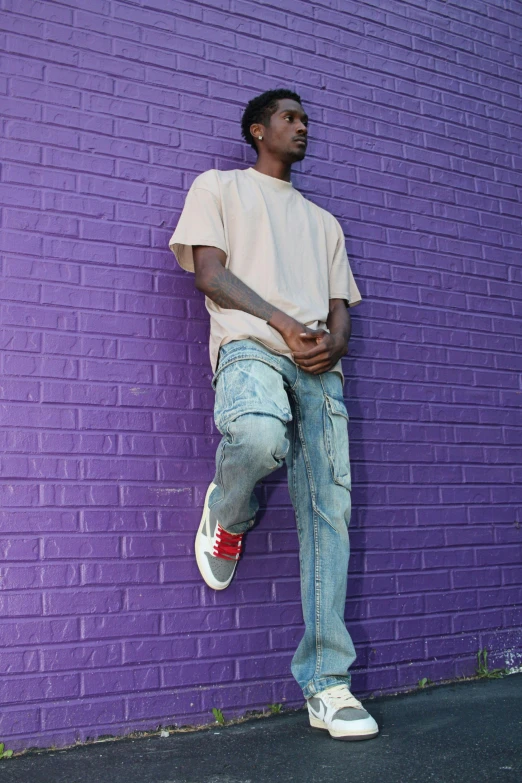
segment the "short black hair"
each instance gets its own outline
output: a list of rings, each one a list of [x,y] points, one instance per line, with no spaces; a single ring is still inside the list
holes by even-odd
[[[250,100],[247,105],[242,116],[241,125],[243,138],[257,151],[257,147],[250,131],[250,126],[254,123],[261,123],[267,127],[271,116],[277,109],[278,100],[287,98],[295,101],[301,104],[301,99],[298,94],[290,90],[281,88],[283,89],[269,90],[259,95]]]

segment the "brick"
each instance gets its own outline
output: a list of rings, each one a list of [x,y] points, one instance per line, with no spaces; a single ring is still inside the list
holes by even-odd
[[[24,375],[44,377],[53,377],[76,378],[78,374],[78,365],[77,361],[51,357],[39,357],[13,354],[5,356],[4,363],[4,370],[7,375]],[[36,411],[33,414],[38,415]]]
[[[117,353],[117,344],[115,339],[106,339],[88,336],[66,335],[48,333],[43,335],[43,349],[45,353],[74,355],[107,358],[114,358]]]
[[[78,588],[72,591],[62,592],[49,592],[44,595],[44,614],[51,615],[69,614],[73,612],[77,614],[104,613],[120,612],[122,606],[123,598],[121,590],[96,590]]]
[[[85,509],[83,512],[84,529],[89,532],[97,532],[117,530],[129,532],[136,531],[153,530],[156,526],[155,512],[148,510],[125,510],[121,509],[105,510]]]
[[[18,381],[6,379],[0,390],[0,399],[24,401],[29,402],[37,402],[40,396],[39,384],[36,382],[30,382]]]
[[[153,461],[148,461],[142,460],[138,461],[118,459],[90,459],[85,461],[85,477],[89,479],[109,479],[118,480],[122,479],[139,481],[155,479],[155,466]]]
[[[85,672],[82,677],[83,681],[83,691],[86,696],[104,695],[117,692],[132,693],[142,690],[155,690],[159,688],[160,682],[160,671],[158,667],[140,667],[131,669],[113,670],[106,672]]]
[[[20,651],[9,651],[0,653],[0,673],[5,674],[26,673],[38,671],[39,668],[38,655],[37,651],[24,652]]]
[[[67,30],[61,25],[47,24],[46,29],[47,37],[51,40],[72,45],[80,49],[87,49],[100,52],[106,54],[110,54],[112,48],[111,43],[106,36],[97,35],[91,31],[87,32],[76,28]]]
[[[116,449],[116,440],[115,435],[107,434],[65,433],[40,433],[41,451],[51,453],[56,451],[60,452],[80,454],[106,454],[115,453]]]
[[[39,499],[39,494],[38,487],[33,485],[18,485],[6,483],[0,486],[0,504],[3,507],[23,507],[30,508],[38,505]]]
[[[98,174],[104,174],[109,175],[114,172],[114,164],[112,160],[81,153],[58,149],[51,148],[44,150],[44,164],[52,167],[85,171],[91,171]]]
[[[109,245],[105,244],[96,244],[83,241],[74,241],[66,239],[60,239],[50,238],[44,240],[44,245],[46,254],[59,259],[68,259],[72,257],[77,261],[87,261],[91,263],[101,262],[106,263],[115,260],[115,249]]]
[[[61,506],[94,505],[117,505],[118,501],[118,490],[116,486],[112,485],[65,484],[48,485],[44,484],[42,487],[42,505]]]
[[[29,539],[10,538],[8,539],[0,539],[0,560],[5,561],[28,560],[33,560],[38,559],[38,538]]]
[[[172,687],[187,686],[194,682],[205,684],[217,685],[230,682],[234,680],[235,665],[233,661],[219,660],[212,662],[205,661],[201,662],[193,662],[184,664],[166,665],[163,668],[163,682],[168,687]]]
[[[58,537],[46,536],[43,541],[43,559],[47,560],[60,559],[67,559],[65,560],[77,559],[84,560],[92,558],[96,559],[115,558],[119,557],[120,545],[119,537],[112,537],[106,536],[95,538],[77,535],[73,536],[64,536],[62,535]]]
[[[22,510],[0,510],[0,530],[5,533],[16,533],[54,531],[73,531],[78,529],[77,511],[61,511],[42,509],[32,509],[29,519],[26,511]]]
[[[141,613],[139,614],[125,614],[105,616],[104,615],[82,617],[82,638],[98,640],[105,638],[115,638],[118,642],[120,638],[148,635],[158,635],[160,626],[160,614]]]
[[[112,80],[102,74],[97,74],[81,72],[66,67],[49,64],[46,71],[48,81],[96,91],[100,92],[113,93],[113,84]]]
[[[112,116],[130,118],[141,121],[147,121],[148,117],[148,107],[129,101],[98,95],[91,95],[88,100],[87,107],[90,111],[97,113],[108,114]],[[101,58],[102,60],[106,59],[108,66],[108,72],[113,71],[120,75],[130,76],[143,79],[143,75],[139,77],[136,74],[144,74],[144,69],[137,66],[132,66],[122,61],[120,66],[117,59]],[[82,53],[84,67],[89,67],[88,64],[93,56],[89,53]]]
[[[71,384],[62,384],[50,382],[45,382],[42,386],[42,400],[46,402],[52,402],[115,406],[117,401],[117,397],[118,391],[116,386],[112,386],[93,385],[87,386],[81,383]]]
[[[80,639],[79,628],[79,622],[77,618],[65,619],[55,619],[41,618],[37,620],[25,618],[3,623],[2,639],[4,646],[23,646],[45,644],[63,642],[73,642]]]
[[[79,108],[81,103],[81,94],[79,91],[53,85],[41,85],[40,83],[15,77],[11,79],[11,88],[12,94],[23,98],[27,98],[33,100],[37,98],[39,102],[46,103],[53,103],[74,108]],[[49,31],[50,27],[48,24],[47,28]]]
[[[157,640],[129,641],[124,645],[124,661],[126,664],[131,663],[139,663],[152,661],[179,660],[196,657],[196,641],[193,639],[155,639]]]
[[[48,564],[40,566],[6,566],[0,568],[0,582],[4,590],[14,590],[69,586],[79,584],[79,567],[72,565],[55,565]]]
[[[30,677],[0,682],[0,695],[3,704],[35,701],[39,703],[44,699],[54,700],[72,698],[80,695],[80,680],[78,675],[48,676]]]
[[[85,309],[114,310],[114,295],[109,292],[104,292],[92,291],[80,288],[69,288],[63,285],[59,287],[53,286],[42,286],[41,299],[42,303],[48,303],[54,305],[61,305]]]
[[[100,133],[106,133],[110,134],[113,132],[114,120],[110,118],[106,118],[97,114],[75,111],[69,109],[63,108],[58,109],[52,106],[43,106],[43,115],[45,122],[54,125],[61,127],[71,127],[86,130],[95,130]],[[89,81],[89,88],[91,84]]]
[[[146,412],[110,410],[106,411],[105,410],[87,409],[81,411],[80,420],[80,428],[90,430],[104,430],[119,431],[123,430],[144,431],[150,431],[152,428],[152,419],[151,414]]]
[[[42,656],[42,671],[62,671],[70,669],[77,669],[102,668],[121,664],[122,657],[121,644],[115,642],[110,644],[99,644],[94,645],[84,644],[80,646],[63,648],[55,647],[44,652]]]
[[[200,709],[200,695],[191,688],[187,690],[163,688],[161,692],[157,692],[152,695],[128,696],[127,701],[127,712],[130,720],[145,719],[150,720],[151,715],[162,718],[165,725],[173,725],[180,709],[191,716],[196,715]]]
[[[132,611],[168,610],[181,605],[185,607],[197,607],[199,604],[199,587],[187,586],[152,588],[128,588],[127,592],[128,596],[128,609]]]
[[[72,725],[76,726],[85,725],[105,725],[119,721],[123,721],[124,713],[124,705],[121,699],[115,699],[91,700],[86,708],[84,698],[80,702],[43,708],[42,720],[44,727],[49,730],[55,730]]]
[[[192,505],[192,489],[188,487],[148,486],[139,486],[127,485],[122,487],[122,505],[127,506],[155,506],[184,507]]]
[[[157,564],[153,563],[85,563],[82,568],[82,584],[112,584],[116,585],[129,584],[157,584],[159,581],[159,568]]]
[[[149,557],[158,558],[170,557],[189,554],[188,541],[183,534],[175,537],[156,534],[152,536],[149,532],[145,535],[133,535],[125,536],[123,544],[125,556],[129,558],[145,558]],[[190,555],[191,553],[192,540],[190,543]]]
[[[118,316],[109,316],[105,313],[101,314],[95,314],[85,313],[80,315],[80,324],[83,332],[103,333],[109,336],[122,335],[149,336],[150,332],[150,319],[142,317],[131,317],[118,314]]]
[[[190,437],[184,436],[152,435],[137,435],[123,434],[121,437],[121,453],[124,454],[146,455],[151,454],[172,457],[191,457],[193,447]]]

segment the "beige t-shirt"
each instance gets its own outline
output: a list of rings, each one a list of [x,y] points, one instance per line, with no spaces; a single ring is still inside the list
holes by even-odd
[[[252,168],[221,171],[212,169],[197,176],[187,194],[184,207],[169,245],[180,266],[187,271],[194,272],[192,245],[216,246],[226,253],[226,268],[268,302],[310,328],[329,331],[326,325],[329,309],[329,299],[342,298],[351,306],[359,304],[361,297],[350,268],[342,228],[334,216],[307,199],[288,182],[263,174]],[[259,342],[272,351],[292,359],[291,351],[279,333],[264,320],[240,310],[223,308],[205,296],[205,303],[210,316],[210,361],[215,374],[220,346],[235,340],[250,338]],[[332,369],[340,374],[344,382],[342,367],[340,359]]]

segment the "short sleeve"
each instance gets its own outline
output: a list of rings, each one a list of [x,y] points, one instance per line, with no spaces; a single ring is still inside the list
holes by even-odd
[[[338,221],[335,218],[335,230],[337,235],[334,252],[332,257],[329,261],[329,299],[337,298],[346,300],[351,308],[360,303],[362,298],[352,273],[346,250],[344,233]]]
[[[212,192],[200,185],[201,177],[197,177],[187,194],[184,206],[176,227],[169,241],[169,247],[174,254],[179,265],[188,272],[195,272],[192,248],[195,245],[206,245],[219,248],[228,255],[228,251],[224,229],[222,211],[219,198]]]

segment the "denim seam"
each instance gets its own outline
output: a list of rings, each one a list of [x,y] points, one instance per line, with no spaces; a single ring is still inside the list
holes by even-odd
[[[301,442],[312,502],[313,514],[314,548],[315,561],[314,565],[315,619],[315,636],[316,658],[316,666],[312,679],[315,678],[322,664],[322,649],[320,629],[321,583],[318,571],[319,557],[319,538],[317,526],[317,516],[315,498],[315,489],[304,432],[302,426],[300,407],[296,399],[296,413],[299,435]]]
[[[300,379],[300,369],[298,365],[296,365],[296,379],[294,384],[290,386],[291,391],[293,391],[295,390]]]
[[[222,471],[222,467],[225,457],[225,451],[228,441],[223,438],[221,444],[221,452],[218,467],[217,465],[216,476],[219,482],[219,486],[222,488],[222,492],[224,492],[223,478]],[[228,424],[225,429],[225,437],[229,437]],[[218,501],[216,500],[213,504],[209,505],[209,511]]]
[[[297,499],[297,481],[296,458],[296,432],[295,432],[297,423],[295,418],[293,422],[294,431],[292,434],[292,442],[291,446],[292,452],[292,482],[293,498]],[[295,501],[294,510],[296,520],[296,524],[299,542],[299,555],[300,567],[302,563],[301,546],[302,530],[299,517],[298,508],[298,503]]]

